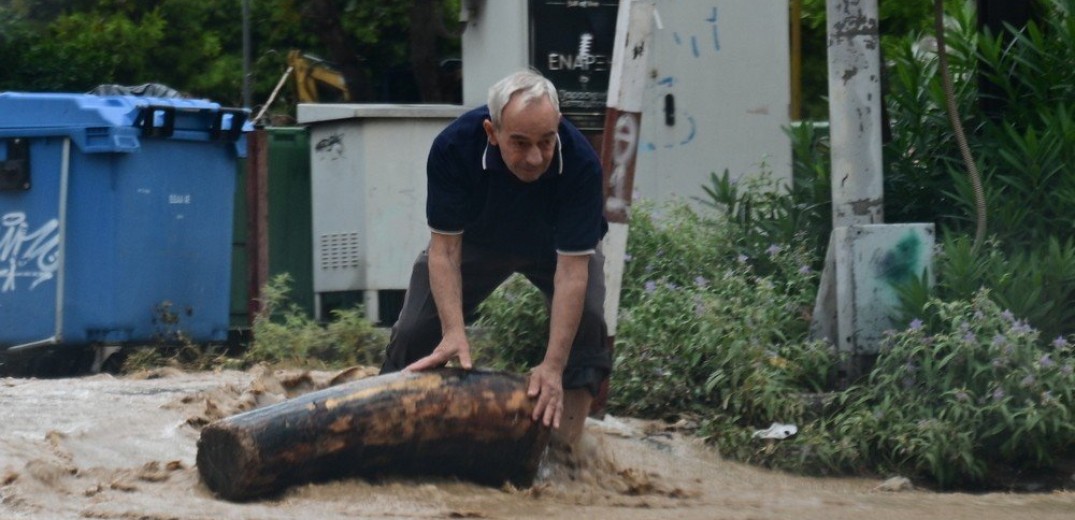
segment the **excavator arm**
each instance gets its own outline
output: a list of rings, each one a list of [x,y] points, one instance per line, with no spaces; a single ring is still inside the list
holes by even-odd
[[[306,55],[297,50],[291,50],[288,55],[288,64],[291,68],[295,82],[298,101],[305,103],[313,103],[331,101],[351,101],[346,83],[342,74],[327,62],[312,56]]]

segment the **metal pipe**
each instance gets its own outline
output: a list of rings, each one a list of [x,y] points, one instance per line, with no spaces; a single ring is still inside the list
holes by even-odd
[[[802,0],[791,0],[790,29],[791,51],[791,68],[790,72],[791,80],[790,121],[801,121],[802,113],[802,40],[801,34],[802,22]]]
[[[59,192],[58,225],[58,238],[60,246],[57,253],[58,259],[57,279],[56,290],[57,291],[55,312],[56,316],[54,337],[58,342],[63,336],[64,308],[65,301],[66,255],[66,243],[67,213],[69,185],[71,138],[64,138],[61,162],[61,174]]]
[[[243,78],[242,87],[242,101],[244,109],[252,107],[251,81],[251,52],[250,15],[249,0],[242,0],[241,12],[242,22],[242,50],[243,54],[242,69]]]

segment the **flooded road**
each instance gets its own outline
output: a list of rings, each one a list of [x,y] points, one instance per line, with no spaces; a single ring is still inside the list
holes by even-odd
[[[540,469],[537,484],[527,489],[493,488],[441,479],[392,479],[373,483],[352,479],[293,487],[277,496],[244,504],[216,499],[200,480],[194,463],[200,427],[216,419],[328,385],[338,373],[270,373],[266,370],[186,373],[162,369],[135,376],[117,377],[105,375],[68,379],[0,379],[0,519],[138,519],[455,518],[523,519],[580,517],[594,519],[909,519],[1069,519],[1075,512],[1075,492],[962,494],[935,493],[919,490],[896,492],[878,491],[879,480],[804,478],[724,461],[712,450],[689,438],[645,422],[611,417],[589,423],[581,451],[573,457],[549,456]],[[372,373],[360,370],[346,375],[359,378]]]

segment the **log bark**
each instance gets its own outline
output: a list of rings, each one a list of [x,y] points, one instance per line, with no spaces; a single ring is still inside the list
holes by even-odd
[[[422,475],[451,476],[495,486],[508,482],[520,487],[531,485],[549,438],[549,429],[531,419],[534,401],[526,396],[526,379],[520,375],[474,370],[442,369],[423,372],[385,374],[333,387],[213,422],[202,429],[196,458],[199,473],[211,491],[228,500],[245,500],[283,490],[289,485],[349,476]]]

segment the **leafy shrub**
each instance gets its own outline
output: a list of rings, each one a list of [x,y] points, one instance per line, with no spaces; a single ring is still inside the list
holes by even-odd
[[[1075,405],[1075,353],[1065,337],[1042,341],[1038,331],[992,301],[988,291],[982,290],[970,300],[949,301],[932,300],[927,306],[932,313],[928,321],[918,320],[888,338],[868,383],[848,391],[846,410],[834,419],[834,430],[862,445],[866,458],[884,467],[910,474],[927,476],[943,486],[981,482],[995,469],[1019,471],[1047,466],[1058,457],[1075,453],[1075,424],[1071,423]]]
[[[291,277],[285,273],[274,277],[263,289],[262,308],[255,317],[253,327],[254,340],[245,356],[248,361],[301,365],[318,364],[337,367],[359,364],[368,365],[379,365],[383,359],[383,349],[386,342],[386,335],[365,318],[361,308],[357,308],[333,311],[333,321],[324,326],[309,318],[299,306],[287,299]]]
[[[644,203],[633,209],[615,355],[610,406],[616,412],[653,417],[667,417],[685,413],[729,416],[732,420],[758,424],[802,414],[802,405],[787,395],[823,389],[833,362],[831,350],[824,344],[804,341],[817,278],[810,266],[813,259],[801,243],[771,244],[761,258],[753,258],[739,251],[743,228],[718,216],[705,216],[684,205],[666,205],[659,211]],[[756,265],[764,265],[770,274],[757,274]]]
[[[885,49],[890,61],[890,90],[885,93],[894,136],[885,148],[886,219],[897,222],[937,222],[942,238],[936,264],[937,288],[931,293],[920,284],[907,288],[904,303],[909,313],[919,313],[930,295],[944,299],[969,299],[981,287],[990,288],[993,298],[1049,335],[1075,332],[1075,280],[1075,219],[1069,210],[1075,202],[1075,126],[1070,115],[1075,112],[1075,82],[1070,64],[1075,58],[1075,20],[1070,16],[1075,0],[1058,0],[1044,3],[1050,12],[1038,22],[1030,22],[1025,29],[992,35],[977,33],[972,6],[966,4],[951,13],[946,33],[960,114],[971,133],[970,143],[982,175],[989,233],[994,239],[981,250],[974,250],[963,237],[974,233],[975,198],[944,109],[944,99],[934,54],[922,50],[920,35],[912,35]],[[990,81],[999,96],[980,89],[975,77]]]
[[[937,274],[935,285],[931,288],[925,280],[917,280],[900,288],[901,310],[904,323],[916,317],[926,318],[930,311],[927,305],[930,299],[953,301],[971,299],[983,287],[990,288],[990,297],[1000,305],[1026,320],[1047,338],[1070,333],[1075,322],[1075,307],[1067,303],[1075,300],[1075,244],[1070,238],[1062,244],[1054,237],[1037,247],[1009,252],[994,240],[988,241],[982,250],[975,250],[970,237],[954,236],[942,242],[934,259],[934,267]]]
[[[475,328],[479,331],[471,345],[473,358],[477,364],[495,369],[524,372],[541,361],[547,345],[549,313],[545,296],[522,275],[514,274],[478,307],[478,318],[475,322]]]

